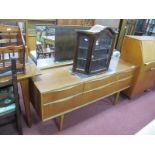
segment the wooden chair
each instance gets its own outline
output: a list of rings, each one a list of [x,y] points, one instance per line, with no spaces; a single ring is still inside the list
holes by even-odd
[[[6,78],[5,82],[0,82],[0,126],[7,124],[13,121],[14,119],[16,122],[17,128],[19,132],[19,134],[22,134],[21,116],[21,114],[19,102],[18,88],[17,83],[16,66],[16,60],[14,57],[11,61],[11,66],[7,67],[4,68],[0,70],[0,79],[4,78],[5,80]]]
[[[36,44],[36,50],[37,58],[38,60],[41,56],[41,58],[45,58],[49,57],[50,59],[51,56],[54,52],[55,51],[50,49],[48,52],[47,49],[44,49],[41,44]]]
[[[21,31],[19,27],[17,26],[0,25],[0,68],[3,68],[9,66],[11,63],[11,58],[12,56],[16,57],[17,71],[20,72],[25,73],[25,42]]]

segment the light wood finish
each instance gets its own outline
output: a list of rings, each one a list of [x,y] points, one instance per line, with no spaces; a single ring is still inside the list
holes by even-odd
[[[133,64],[137,66],[137,70],[135,75],[133,85],[126,91],[125,92],[129,97],[133,97],[137,95],[147,89],[153,86],[155,82],[155,42],[155,38],[154,37],[146,36],[126,36],[123,43],[122,48],[121,55],[121,59],[122,59],[127,62]]]
[[[30,128],[32,125],[32,121],[30,107],[30,103],[29,94],[31,90],[29,87],[29,82],[30,78],[41,73],[40,72],[36,67],[35,64],[31,63],[30,64],[26,64],[26,73],[24,74],[17,74],[17,80],[20,82],[22,90],[24,104],[26,117],[27,123]],[[10,78],[8,77],[0,77],[0,82],[2,82],[2,83]]]
[[[89,26],[87,25],[92,26],[95,24],[95,19],[58,19],[57,22],[58,25],[84,25],[87,26],[85,25]]]
[[[136,24],[137,20],[135,19],[122,19],[120,20],[119,29],[119,34],[117,38],[116,49],[120,51],[122,46],[122,45],[125,35],[134,35],[135,31]]]
[[[42,121],[45,121],[62,115],[90,104],[101,99],[119,92],[130,87],[134,74],[135,67],[134,66],[124,62],[121,59],[116,69],[112,71],[109,70],[103,73],[85,78],[80,78],[77,74],[73,74],[71,70],[73,66],[69,66],[53,69],[45,70],[43,74],[33,78],[31,82],[31,100]],[[122,74],[125,73],[125,75]]]
[[[120,94],[120,92],[117,92],[115,98],[114,103],[112,104],[116,105],[118,102]]]
[[[61,131],[63,129],[64,123],[64,115],[61,115],[60,118],[59,130]]]
[[[36,50],[36,35],[28,35],[27,40],[28,50],[30,54],[30,51],[35,50]]]

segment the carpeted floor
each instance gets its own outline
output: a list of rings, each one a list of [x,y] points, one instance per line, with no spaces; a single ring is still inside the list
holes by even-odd
[[[131,100],[130,100],[123,95],[121,95],[120,99],[119,104],[113,106],[112,104],[113,96],[107,98],[99,101],[94,104],[88,106],[70,113],[65,115],[64,129],[62,131],[58,131],[56,124],[56,119],[50,120],[46,122],[41,122],[38,117],[33,107],[31,107],[33,116],[33,126],[30,128],[27,127],[24,120],[24,115],[23,116],[23,129],[24,135],[130,135],[134,134],[155,118],[155,88],[153,88],[143,93],[139,96]],[[15,124],[10,124],[6,126],[0,127],[0,134],[17,134],[16,127],[15,129]],[[23,101],[20,96],[21,106]],[[23,115],[24,111],[23,105],[22,107]],[[20,95],[21,96],[21,92]]]

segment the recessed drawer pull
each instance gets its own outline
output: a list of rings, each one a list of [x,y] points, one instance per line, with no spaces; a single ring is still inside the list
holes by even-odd
[[[71,89],[75,87],[76,87],[81,85],[76,85],[68,87],[67,87],[60,89],[54,90],[54,92],[59,92]]]
[[[155,63],[155,61],[151,61],[143,64],[146,66],[147,66],[153,63]]]
[[[150,68],[150,71],[154,71],[155,70],[155,66],[154,68]]]
[[[63,102],[71,99],[75,97],[80,95],[80,93],[72,96],[71,96],[61,99],[51,102],[44,104],[44,106],[45,106],[49,105]]]

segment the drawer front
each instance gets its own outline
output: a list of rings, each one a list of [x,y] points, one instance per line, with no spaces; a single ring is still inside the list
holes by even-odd
[[[127,88],[131,86],[133,78],[133,76],[130,76],[130,77],[122,79],[118,81],[116,87],[116,91],[122,90]]]
[[[132,76],[134,76],[135,70],[128,70],[130,71],[123,72],[118,74],[118,78],[119,80],[122,79]]]
[[[44,104],[54,101],[65,98],[71,96],[78,94],[83,92],[83,84],[78,84],[80,85],[76,85],[64,88],[57,90],[54,91],[48,92],[42,95],[42,100],[43,104]]]
[[[55,102],[43,105],[42,104],[43,108],[43,120],[47,120],[48,118],[53,117],[60,114],[61,113],[65,112],[70,111],[75,108],[81,105],[83,105],[83,95],[81,94],[79,95],[73,96],[68,99],[64,99],[56,101]]]
[[[83,99],[85,103],[87,103],[97,100],[101,99],[105,96],[107,96],[115,92],[117,84],[117,82],[116,82],[109,84],[105,86],[100,87],[89,91],[88,92],[84,92],[83,97],[84,95],[84,99]]]
[[[84,84],[84,91],[87,91],[98,88],[99,87],[106,85],[113,82],[117,80],[118,76],[117,78],[117,75],[112,75],[112,76],[101,78],[100,78],[86,82]]]

